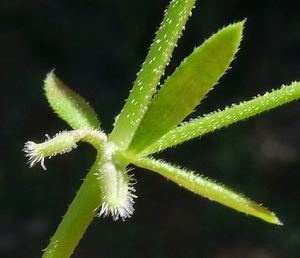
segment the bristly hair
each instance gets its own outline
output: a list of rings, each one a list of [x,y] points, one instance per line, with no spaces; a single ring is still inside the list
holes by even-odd
[[[103,217],[106,217],[110,215],[112,216],[114,221],[118,220],[120,217],[124,222],[126,218],[130,218],[132,215],[135,209],[133,208],[134,200],[138,196],[134,194],[136,190],[135,191],[134,185],[136,181],[131,174],[128,178],[127,192],[127,196],[125,201],[123,205],[114,206],[110,205],[106,202],[102,202],[99,213],[96,215],[99,217],[103,215]]]

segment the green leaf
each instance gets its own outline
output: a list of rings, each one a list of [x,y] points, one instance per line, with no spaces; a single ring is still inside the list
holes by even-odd
[[[149,50],[148,54],[145,60],[134,84],[131,92],[117,120],[114,128],[108,139],[114,142],[121,148],[126,149],[144,114],[145,113],[155,91],[164,72],[165,68],[169,61],[174,48],[190,15],[195,3],[195,0],[172,0],[165,14],[165,16]]]
[[[275,90],[270,93],[266,93],[262,96],[258,96],[249,101],[243,102],[238,105],[234,105],[222,111],[214,112],[211,114],[193,120],[175,128],[166,134],[148,148],[143,151],[139,156],[146,156],[148,155],[182,143],[195,138],[229,125],[256,115],[292,101],[296,99],[300,98],[300,82],[294,82],[288,86],[282,86],[281,89]]]
[[[133,161],[136,166],[154,171],[160,174],[168,179],[189,190],[193,192],[209,199],[220,203],[236,210],[259,218],[267,222],[279,225],[283,225],[280,220],[276,217],[274,213],[268,210],[262,206],[244,196],[244,195],[236,193],[225,186],[198,175],[191,171],[187,171],[171,165],[165,162],[148,158],[141,158]]]
[[[138,127],[127,150],[132,154],[137,154],[155,142],[181,122],[184,118],[190,114],[193,110],[211,89],[228,68],[237,50],[241,40],[244,22],[240,22],[224,28],[204,42],[200,47],[196,48],[192,54],[187,58],[183,62],[167,80],[154,98],[144,116]]]
[[[46,96],[50,105],[56,114],[65,121],[74,129],[100,129],[100,124],[98,120],[97,115],[87,102],[79,95],[70,89],[61,82],[55,75],[53,71],[48,74],[46,79],[44,88]]]

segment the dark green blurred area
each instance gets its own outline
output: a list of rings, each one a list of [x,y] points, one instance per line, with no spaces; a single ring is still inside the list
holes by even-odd
[[[46,160],[47,172],[39,166],[30,169],[22,152],[23,144],[29,140],[40,142],[46,139],[44,134],[53,135],[61,130],[70,129],[49,108],[42,89],[45,75],[54,68],[62,80],[92,104],[101,119],[102,127],[107,133],[111,131],[114,118],[122,107],[150,44],[168,1],[156,0],[113,1],[89,0],[66,1],[60,0],[45,1],[39,0],[1,0],[0,5],[0,131],[0,257],[40,257],[81,183],[88,169],[93,163],[95,152],[93,148],[83,143],[72,153]],[[159,156],[222,182],[275,211],[285,225],[281,227],[272,225],[229,209],[195,195],[151,172],[137,169],[133,172],[138,181],[137,190],[136,210],[134,216],[125,222],[99,218],[94,220],[72,257],[206,257],[225,258],[229,257],[264,258],[299,257],[300,247],[300,102],[298,101],[219,131],[165,152]],[[300,21],[298,1],[212,1],[199,1],[179,43],[167,72],[171,73],[184,57],[213,33],[227,24],[247,18],[242,45],[230,71],[192,116],[197,116],[252,97],[296,80],[300,80]]]

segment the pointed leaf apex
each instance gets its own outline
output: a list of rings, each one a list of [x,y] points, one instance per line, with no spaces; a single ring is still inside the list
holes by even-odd
[[[222,75],[226,72],[237,51],[242,38],[243,22],[239,22],[228,26],[222,29],[205,41],[202,45],[197,48],[187,57],[167,80],[155,96],[149,106],[137,128],[129,145],[128,150],[131,154],[138,154],[152,144],[156,142],[167,133],[174,128],[188,116],[218,81]]]
[[[57,115],[65,121],[74,129],[100,129],[100,124],[96,114],[89,104],[79,95],[70,89],[59,80],[55,75],[53,69],[47,76],[45,80],[45,87],[44,85],[45,94],[52,108]]]

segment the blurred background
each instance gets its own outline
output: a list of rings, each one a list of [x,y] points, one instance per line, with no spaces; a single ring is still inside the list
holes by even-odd
[[[169,0],[135,0],[123,1],[93,0],[54,0],[50,1],[34,0],[1,0],[0,5],[0,92],[2,98],[0,104],[0,257],[40,257],[85,176],[89,167],[94,163],[95,151],[91,146],[83,143],[74,152],[45,161],[48,171],[43,171],[39,164],[30,170],[22,150],[24,143],[29,140],[44,142],[46,133],[53,136],[56,132],[70,128],[51,111],[43,93],[43,82],[48,72],[55,68],[58,77],[87,100],[95,109],[101,120],[103,129],[108,133],[112,130],[114,119],[122,107],[161,20]],[[124,222],[98,218],[91,224],[72,257],[206,257],[225,258],[229,257],[264,258],[298,257],[300,250],[300,102],[297,101],[213,133],[160,154],[161,158],[188,168],[223,183],[268,207],[276,213],[285,225],[281,226],[271,225],[253,217],[247,216],[191,193],[158,175],[142,169],[134,169],[138,198],[135,205],[136,210],[134,216]],[[174,53],[166,74],[171,73],[192,50],[224,25],[247,18],[242,45],[232,68],[197,109],[196,116],[242,101],[300,79],[300,21],[298,1],[203,0],[198,2]]]

